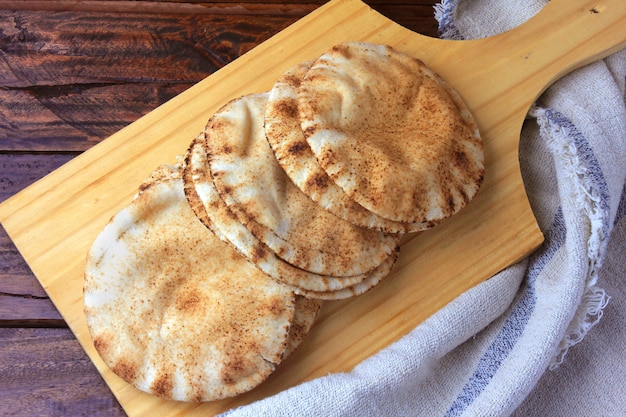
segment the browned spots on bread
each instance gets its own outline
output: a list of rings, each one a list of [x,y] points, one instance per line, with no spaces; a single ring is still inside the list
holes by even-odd
[[[265,245],[258,244],[254,246],[252,253],[253,253],[253,257],[252,261],[254,262],[258,262],[261,260],[265,259],[268,255],[268,253],[264,246]]]
[[[297,102],[293,100],[281,100],[277,102],[275,108],[277,113],[284,117],[289,118],[294,118],[298,116]]]
[[[319,175],[315,175],[308,179],[306,183],[306,189],[313,189],[322,190],[326,189],[329,185],[330,179],[327,175],[320,173]]]
[[[321,155],[320,162],[324,164],[331,165],[335,164],[338,160],[338,158],[335,154],[335,152],[331,149],[329,149]]]
[[[122,357],[111,367],[112,371],[119,376],[125,380],[130,382],[135,381],[138,375],[138,365],[133,361],[127,358]]]
[[[296,75],[288,74],[284,76],[283,81],[286,84],[288,84],[295,87],[296,89],[301,83],[301,77]]]
[[[230,195],[232,192],[232,188],[229,186],[224,185],[219,188],[219,189],[222,195],[223,194]],[[219,171],[218,173],[215,173],[214,176],[218,176],[219,175]]]
[[[295,143],[290,146],[289,147],[287,152],[292,156],[297,156],[307,151],[308,149],[308,145],[305,141],[301,141],[296,143]]]
[[[232,124],[222,119],[219,119],[211,118],[208,123],[207,126],[209,127],[208,131],[209,135],[211,131],[220,130],[227,128]]]
[[[263,361],[259,362],[260,348],[256,342],[253,335],[244,333],[241,329],[233,328],[235,336],[229,339],[224,347],[224,356],[219,375],[225,385],[234,385],[247,378],[254,373],[258,373],[267,375],[274,369],[272,365],[271,369],[263,370],[262,368],[267,366],[267,362]],[[258,354],[250,356],[250,352],[255,352]]]
[[[225,385],[232,385],[236,383],[244,376],[248,373],[245,361],[243,357],[239,355],[239,349],[233,350],[231,349],[228,354],[228,357],[223,366],[220,373],[220,376]]]
[[[155,395],[162,397],[170,397],[172,393],[173,387],[173,374],[166,372],[159,374],[153,382],[151,388]]]
[[[94,338],[93,342],[96,349],[101,355],[105,355],[108,350],[110,345],[109,342],[109,338],[103,335],[99,335]]]
[[[452,163],[457,167],[464,172],[466,172],[469,170],[470,164],[466,154],[457,150],[453,152],[453,154]]]
[[[267,311],[272,315],[277,316],[283,314],[286,308],[285,300],[275,297],[271,299],[267,303],[261,306],[261,308]]]
[[[182,293],[180,297],[177,297],[176,302],[176,306],[178,310],[185,311],[190,313],[196,310],[200,307],[202,307],[202,301],[197,292],[190,289],[188,289]]]
[[[339,44],[334,46],[333,46],[331,50],[332,53],[336,53],[346,58],[346,59],[350,59],[352,56],[352,52],[349,46],[348,46],[344,44]]]

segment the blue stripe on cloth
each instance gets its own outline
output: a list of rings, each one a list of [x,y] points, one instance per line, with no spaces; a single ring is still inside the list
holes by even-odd
[[[545,240],[542,246],[532,257],[522,286],[501,329],[478,362],[474,372],[460,393],[446,413],[447,417],[459,416],[482,392],[511,351],[522,334],[536,305],[535,282],[537,277],[550,261],[556,252],[565,243],[566,230],[562,211],[559,209],[551,225],[545,235]]]

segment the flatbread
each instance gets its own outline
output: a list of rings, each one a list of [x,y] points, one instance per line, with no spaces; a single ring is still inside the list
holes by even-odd
[[[301,191],[324,208],[344,220],[356,225],[391,233],[407,233],[425,229],[423,223],[406,223],[393,221],[382,217],[364,208],[346,194],[327,174],[321,167],[307,142],[301,129],[298,108],[298,89],[302,80],[314,61],[307,61],[298,64],[286,71],[276,82],[270,92],[265,112],[265,126],[266,136],[277,160],[287,175]]]
[[[290,287],[278,283],[253,266],[204,227],[191,210],[184,195],[182,181],[174,169],[163,168],[140,188],[140,193],[129,205],[114,216],[93,243],[88,255],[84,287],[84,310],[96,350],[112,371],[140,390],[165,398],[182,401],[208,401],[233,396],[250,390],[267,378],[281,361],[290,342],[290,329],[295,313],[295,296]]]
[[[300,345],[304,340],[313,326],[318,316],[320,308],[323,302],[321,299],[311,299],[301,296],[297,296],[295,300],[295,314],[289,330],[287,345],[283,356],[283,360],[292,354]]]
[[[325,291],[308,291],[301,290],[299,293],[309,298],[321,300],[337,300],[355,297],[363,294],[375,287],[387,277],[395,264],[397,260],[398,252],[388,258],[368,275],[366,279],[354,285],[339,290],[323,292]]]
[[[457,93],[423,63],[388,46],[357,42],[348,42],[334,47],[315,61],[300,84],[298,95],[298,105],[301,128],[310,147],[322,168],[357,203],[380,216],[399,222],[422,223],[424,228],[431,227],[457,212],[471,200],[478,190],[484,175],[483,145],[474,119]]]
[[[306,291],[334,292],[358,284],[367,278],[368,274],[348,277],[335,277],[321,275],[305,271],[290,264],[275,254],[271,249],[261,242],[244,226],[238,220],[221,198],[210,175],[206,150],[206,142],[203,135],[194,138],[190,145],[184,159],[183,175],[186,196],[197,217],[218,236],[238,251],[253,264],[278,281],[290,285],[297,294],[306,295]]]
[[[338,218],[319,206],[295,186],[278,163],[266,139],[263,124],[268,93],[248,95],[232,100],[214,114],[207,125],[206,138],[210,169],[215,186],[223,199],[239,221],[247,227],[258,239],[269,247],[280,257],[296,267],[318,274],[342,277],[364,274],[374,269],[398,248],[398,236],[356,226]]]

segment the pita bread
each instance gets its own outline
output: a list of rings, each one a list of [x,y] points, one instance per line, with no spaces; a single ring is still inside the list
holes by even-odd
[[[476,124],[466,106],[456,92],[421,62],[388,46],[357,42],[350,42],[335,46],[316,60],[300,84],[298,95],[298,107],[302,130],[313,153],[326,173],[357,203],[382,217],[400,222],[419,223],[428,228],[457,212],[473,198],[482,182],[484,171],[483,146]]]
[[[186,154],[183,169],[183,175],[185,187],[185,193],[197,217],[220,238],[231,245],[253,264],[275,279],[292,287],[297,294],[306,295],[306,291],[334,292],[358,284],[367,278],[367,274],[348,277],[339,277],[325,276],[305,271],[288,263],[276,255],[273,251],[260,241],[244,226],[238,220],[221,198],[213,183],[209,170],[204,136],[198,136],[192,142]]]
[[[369,274],[363,281],[346,288],[338,290],[325,292],[319,291],[301,290],[299,293],[309,298],[323,300],[337,300],[349,298],[361,295],[373,288],[381,282],[388,276],[396,262],[398,253],[391,256]]]
[[[298,111],[298,89],[302,79],[314,61],[306,61],[291,68],[278,79],[270,92],[265,114],[265,126],[266,136],[277,160],[287,175],[301,191],[324,208],[344,220],[361,227],[371,228],[390,233],[406,233],[424,230],[425,226],[421,223],[406,223],[393,221],[382,217],[364,208],[346,194],[327,174],[321,167],[307,142],[301,129]]]
[[[191,142],[181,167],[161,166],[144,181],[132,202],[113,217],[94,242],[88,254],[84,281],[84,311],[96,350],[112,371],[140,390],[165,398],[180,401],[211,401],[239,395],[259,385],[301,344],[316,320],[322,301],[359,296],[380,283],[390,272],[398,258],[400,233],[429,229],[465,206],[479,190],[484,174],[483,145],[474,120],[456,92],[422,63],[387,46],[353,42],[338,45],[315,61],[302,63],[283,74],[269,93],[247,95],[231,101],[212,116],[205,131]]]
[[[290,328],[295,314],[295,296],[290,287],[278,283],[256,268],[207,230],[194,215],[184,195],[182,180],[171,170],[162,167],[142,188],[137,197],[125,208],[115,215],[94,242],[88,255],[84,288],[84,307],[88,325],[97,351],[112,371],[142,391],[169,399],[184,401],[208,401],[233,396],[249,390],[264,381],[282,359],[286,349],[297,341],[289,341]]]
[[[252,234],[274,251],[280,257],[296,267],[318,274],[342,277],[364,274],[372,270],[386,259],[398,246],[398,236],[358,227],[340,219],[323,209],[298,189],[285,173],[276,159],[265,137],[264,116],[268,93],[248,95],[232,100],[214,114],[208,124],[205,133],[210,169],[215,186],[230,209]]]
[[[287,345],[283,356],[283,360],[285,359],[293,353],[306,337],[318,316],[320,308],[323,302],[321,299],[311,299],[301,296],[297,296],[295,300],[295,314],[289,330]]]

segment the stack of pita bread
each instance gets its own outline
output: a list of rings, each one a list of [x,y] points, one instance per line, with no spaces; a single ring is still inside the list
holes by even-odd
[[[484,171],[482,142],[474,120],[459,96],[423,63],[388,46],[353,42],[337,45],[313,61],[301,63],[285,72],[270,91],[232,99],[212,115],[204,131],[194,139],[176,166],[159,166],[140,187],[132,202],[112,218],[94,242],[88,254],[84,288],[84,309],[95,347],[106,364],[118,375],[144,392],[179,401],[210,401],[237,395],[256,387],[298,346],[313,325],[322,301],[357,296],[373,288],[389,274],[398,256],[402,234],[431,228],[463,208],[479,190]]]

